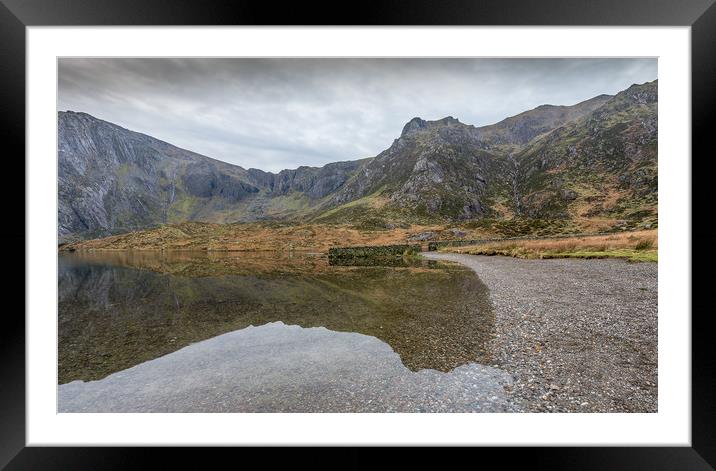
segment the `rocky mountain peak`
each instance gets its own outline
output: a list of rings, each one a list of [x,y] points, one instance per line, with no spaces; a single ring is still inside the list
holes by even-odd
[[[656,103],[658,99],[658,87],[657,80],[656,80],[642,84],[634,84],[619,94],[623,94],[635,103],[643,104],[652,103]]]
[[[606,119],[613,114],[619,112],[624,112],[631,109],[636,110],[640,108],[653,108],[655,112],[650,114],[648,121],[653,122],[653,127],[656,127],[656,106],[658,102],[658,80],[639,84],[634,84],[614,96],[606,103],[591,114],[589,119],[597,121]]]
[[[405,125],[401,133],[401,137],[412,133],[418,131],[427,127],[427,122],[419,117],[414,117]]]
[[[458,124],[462,124],[458,119],[451,116],[447,116],[447,117],[441,119],[434,122],[435,123],[441,125],[448,126]]]
[[[79,124],[85,125],[92,124],[105,124],[113,126],[118,127],[118,126],[108,122],[99,119],[87,113],[83,112],[78,112],[70,110],[58,112],[58,116],[61,122],[67,123],[72,122]]]
[[[451,116],[448,116],[441,119],[432,121],[427,121],[417,117],[413,118],[405,125],[401,134],[401,137],[407,136],[419,132],[427,130],[438,130],[442,128],[456,126],[467,126],[459,121],[458,119]]]

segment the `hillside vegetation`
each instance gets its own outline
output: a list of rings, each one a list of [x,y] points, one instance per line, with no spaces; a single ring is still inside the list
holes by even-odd
[[[469,246],[444,248],[440,251],[478,255],[502,255],[523,258],[538,258],[542,259],[557,258],[583,258],[587,259],[602,258],[621,258],[631,261],[658,261],[658,237],[656,229],[623,233],[618,233],[606,235],[551,239],[509,241],[501,241]]]

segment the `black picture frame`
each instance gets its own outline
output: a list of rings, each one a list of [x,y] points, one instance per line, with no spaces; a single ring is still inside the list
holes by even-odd
[[[407,25],[684,26],[691,26],[692,82],[692,157],[683,164],[692,166],[692,248],[711,247],[716,240],[716,232],[694,216],[710,214],[709,181],[713,164],[709,116],[716,107],[716,11],[715,0],[548,0],[530,1],[508,0],[397,0],[348,4],[321,1],[288,3],[280,6],[267,1],[123,0],[0,0],[0,96],[2,101],[0,130],[5,146],[5,182],[0,186],[6,205],[5,222],[0,241],[6,249],[6,291],[18,297],[25,284],[25,254],[33,248],[25,246],[25,206],[19,203],[20,195],[24,195],[25,113],[25,29],[29,26],[195,25]],[[714,256],[705,251],[692,258],[692,313],[692,336],[692,447],[601,447],[487,448],[479,450],[481,463],[494,457],[532,467],[555,469],[715,469],[716,461],[716,387],[716,356],[711,337],[709,306],[705,297]],[[15,469],[121,469],[147,464],[148,449],[25,447],[25,333],[24,296],[14,309],[6,301],[0,337],[0,466]],[[373,464],[355,450],[341,452],[341,467],[367,467]],[[210,461],[195,456],[189,449],[164,449],[163,452],[189,465],[195,460],[205,467]],[[304,459],[315,465],[315,459],[305,450],[295,450],[290,459],[293,464]],[[230,453],[230,449],[211,451],[212,461]],[[421,459],[421,452],[413,450],[411,457]]]

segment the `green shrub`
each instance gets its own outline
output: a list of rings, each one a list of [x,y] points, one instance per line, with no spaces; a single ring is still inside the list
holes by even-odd
[[[639,251],[651,249],[653,246],[653,241],[649,240],[641,240],[636,244],[635,249]]]

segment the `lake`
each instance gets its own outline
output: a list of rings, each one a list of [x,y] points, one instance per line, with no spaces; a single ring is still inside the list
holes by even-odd
[[[307,253],[213,252],[92,252],[59,255],[58,370],[59,412],[423,412],[502,411],[507,409],[504,388],[511,380],[508,374],[491,366],[490,340],[494,334],[494,317],[487,289],[474,272],[458,264],[417,259],[390,260],[389,266],[331,266],[324,255]]]

